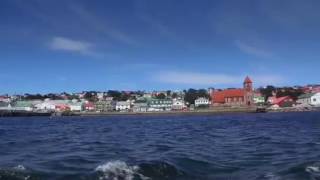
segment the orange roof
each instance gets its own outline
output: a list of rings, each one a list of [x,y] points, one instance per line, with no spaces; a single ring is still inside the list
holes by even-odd
[[[252,83],[252,80],[248,77],[250,76],[247,76],[244,81],[244,83]]]
[[[243,89],[229,89],[227,90],[219,91],[215,91],[212,93],[212,97],[213,103],[225,103],[225,98],[230,97],[244,97],[244,93],[245,94]]]

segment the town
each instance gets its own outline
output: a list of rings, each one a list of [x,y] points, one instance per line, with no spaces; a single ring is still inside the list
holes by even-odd
[[[217,89],[212,88],[204,89],[191,89],[180,91],[154,91],[150,92],[140,91],[120,91],[110,90],[106,92],[99,92],[93,91],[69,94],[68,93],[48,94],[1,95],[0,100],[0,115],[11,112],[53,113],[57,114],[70,113],[78,113],[82,114],[91,113],[95,114],[104,113],[130,113],[177,112],[218,111],[222,111],[226,110],[231,111],[254,109],[255,110],[262,108],[271,111],[305,111],[320,107],[320,85],[311,85],[288,87],[275,87],[270,85],[265,87],[254,88],[252,79],[247,76],[243,82],[243,87],[239,88]]]

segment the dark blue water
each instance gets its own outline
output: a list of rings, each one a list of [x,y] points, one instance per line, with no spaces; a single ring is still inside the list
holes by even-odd
[[[240,179],[246,180],[251,179],[320,179],[320,112],[308,112],[306,113],[277,113],[255,114],[241,114],[206,116],[121,116],[99,117],[62,117],[50,119],[46,117],[0,118],[0,179],[76,179],[109,179],[113,180],[148,179],[215,179],[219,180]]]

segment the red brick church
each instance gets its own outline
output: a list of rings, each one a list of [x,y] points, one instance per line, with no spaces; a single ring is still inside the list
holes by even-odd
[[[223,105],[234,106],[249,106],[253,105],[253,83],[251,79],[247,76],[244,81],[243,84],[243,88],[239,89],[235,89],[217,90],[213,90],[211,93],[212,105],[215,106]]]

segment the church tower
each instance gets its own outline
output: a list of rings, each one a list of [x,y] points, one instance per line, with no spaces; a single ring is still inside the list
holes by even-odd
[[[249,106],[253,105],[253,83],[251,79],[247,76],[244,81],[243,84],[244,96],[246,97],[244,97],[246,105]]]

